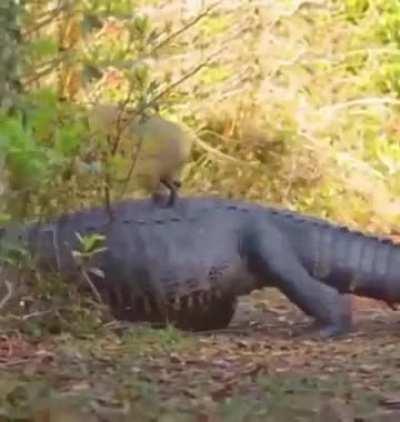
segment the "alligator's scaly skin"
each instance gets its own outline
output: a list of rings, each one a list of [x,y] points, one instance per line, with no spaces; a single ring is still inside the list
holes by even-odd
[[[197,330],[220,328],[228,325],[233,315],[237,297],[263,287],[270,286],[278,288],[294,303],[307,314],[315,318],[321,329],[321,334],[332,335],[347,331],[351,323],[350,297],[337,294],[337,290],[320,282],[316,276],[336,275],[335,260],[347,260],[341,248],[348,252],[346,244],[347,234],[320,220],[285,211],[242,202],[205,198],[179,198],[172,208],[159,208],[150,200],[134,200],[113,205],[113,220],[110,224],[109,214],[102,208],[92,209],[63,216],[49,224],[29,227],[25,231],[6,229],[2,241],[19,236],[27,241],[32,254],[36,255],[42,268],[55,268],[66,277],[76,278],[77,272],[71,250],[79,249],[76,232],[82,235],[96,232],[104,234],[106,251],[96,255],[91,265],[101,269],[106,277],[91,276],[103,298],[110,304],[117,318],[134,321],[171,322],[182,328]],[[328,248],[334,244],[336,249]]]
[[[296,260],[305,271],[316,279],[327,285],[336,289],[342,294],[349,293],[384,301],[391,307],[400,302],[400,245],[395,242],[391,238],[374,236],[316,219],[311,226],[307,224],[296,224],[302,217],[295,216],[290,227],[284,222],[282,227],[280,221],[275,221],[278,229],[291,230],[291,242],[296,239],[290,250],[288,257],[289,261]],[[302,244],[308,246],[302,248]]]

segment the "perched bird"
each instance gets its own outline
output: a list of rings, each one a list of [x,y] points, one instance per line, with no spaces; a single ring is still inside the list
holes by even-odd
[[[169,191],[168,205],[173,205],[177,195],[177,191],[181,185],[180,176],[185,164],[189,159],[194,139],[194,135],[177,124],[157,115],[140,117],[128,111],[121,111],[116,105],[101,104],[92,108],[89,114],[89,127],[94,136],[98,135],[107,136],[111,139],[116,139],[119,135],[121,143],[128,146],[129,151],[132,151],[132,157],[136,160],[132,173],[139,187],[150,193],[155,201],[159,202],[163,197],[165,192]]]

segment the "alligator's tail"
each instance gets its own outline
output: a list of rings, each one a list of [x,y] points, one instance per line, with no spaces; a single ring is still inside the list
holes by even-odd
[[[326,227],[319,227],[320,235],[319,240],[315,245],[318,257],[316,261],[324,267],[324,262],[329,262],[330,272],[325,276],[316,277],[321,281],[335,288],[342,293],[351,293],[357,295],[385,301],[392,307],[396,303],[400,303],[400,245],[395,244],[391,239],[371,236],[349,230],[343,227]]]

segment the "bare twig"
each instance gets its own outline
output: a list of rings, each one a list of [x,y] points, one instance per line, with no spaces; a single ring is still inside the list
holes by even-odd
[[[12,284],[8,280],[4,280],[4,283],[6,287],[7,291],[5,295],[0,301],[0,310],[2,309],[11,298],[13,293]]]
[[[248,335],[252,334],[254,329],[253,327],[245,328],[236,328],[232,327],[232,328],[209,330],[200,331],[191,333],[191,334],[196,336],[209,335],[230,334],[235,335]]]
[[[41,17],[37,19],[37,24],[23,33],[23,37],[28,37],[34,33],[40,30],[40,29],[54,21],[54,20],[58,14],[66,9],[66,4],[62,4],[58,6],[44,13],[43,13]]]
[[[102,302],[101,296],[98,290],[90,278],[90,277],[85,269],[81,268],[80,270],[81,274],[85,280],[88,284],[92,292],[96,299],[99,303],[103,303]]]
[[[195,25],[202,19],[210,14],[210,12],[218,6],[222,1],[222,0],[216,2],[208,7],[207,7],[205,11],[199,14],[193,19],[171,34],[163,40],[157,45],[152,49],[151,54],[153,54],[158,50],[169,43],[183,33]]]
[[[124,185],[120,194],[121,198],[125,193],[128,185],[128,183],[131,177],[137,162],[140,151],[142,147],[143,141],[143,137],[140,137],[140,138],[137,144],[135,154],[134,152],[134,157],[129,168],[127,176],[125,180],[125,185]]]
[[[334,104],[321,107],[319,110],[322,113],[328,113],[337,111],[355,106],[364,106],[387,105],[400,105],[400,100],[390,97],[364,97],[366,98],[361,98],[347,101],[343,102],[339,102]]]
[[[196,66],[190,71],[186,73],[180,78],[174,82],[169,85],[163,90],[155,96],[149,101],[140,107],[136,112],[139,113],[143,112],[143,110],[154,104],[172,90],[200,71],[203,68],[210,64],[210,63],[214,57],[221,53],[223,47],[212,54],[204,61]]]
[[[90,278],[89,274],[88,273],[85,268],[85,262],[82,258],[80,252],[76,251],[72,251],[71,255],[73,259],[77,265],[77,269],[78,268],[80,273],[89,286],[94,296],[99,303],[103,303],[102,302],[101,296],[98,290]]]
[[[304,49],[299,52],[293,57],[287,60],[279,60],[277,65],[284,66],[289,66],[300,63],[306,65],[310,65],[314,63],[320,63],[330,65],[334,65],[339,62],[344,61],[358,55],[366,55],[370,58],[375,58],[380,55],[399,56],[400,52],[399,50],[392,48],[360,48],[362,49],[357,49],[330,55],[312,53]]]
[[[117,117],[117,135],[111,152],[113,156],[117,152],[119,145],[122,132],[126,128],[129,123],[128,120],[125,125],[122,125],[122,117],[125,110],[131,99],[133,94],[133,90],[131,86],[127,96],[122,105]]]
[[[33,74],[30,78],[23,81],[23,83],[29,85],[33,83],[38,81],[38,80],[54,71],[54,68],[62,62],[64,58],[62,54],[60,54],[60,55],[53,59],[43,64],[36,66],[36,68],[37,68],[41,67],[42,69]]]
[[[125,110],[127,106],[130,101],[133,94],[133,90],[131,86],[129,92],[123,103],[117,117],[116,127],[117,129],[116,136],[113,143],[111,150],[111,156],[114,157],[118,150],[120,143],[122,132],[126,127],[129,122],[122,126],[122,117]],[[113,220],[113,215],[111,205],[111,180],[107,171],[105,178],[105,202],[108,215],[109,213],[110,220]]]
[[[248,161],[241,160],[234,157],[230,155],[224,153],[215,148],[212,147],[203,141],[199,138],[197,138],[196,143],[205,150],[210,153],[221,158],[221,159],[248,166],[255,164]],[[221,135],[214,131],[210,130],[202,130],[201,132],[204,134],[211,134],[216,137],[227,142],[228,138],[222,135]],[[233,138],[229,138],[230,142],[235,140]]]
[[[110,220],[111,222],[114,218],[114,217],[111,205],[111,189],[110,191],[111,183],[111,179],[110,179],[108,171],[107,171],[105,175],[105,182],[104,193],[105,207]]]
[[[52,310],[47,310],[43,311],[36,311],[25,315],[21,317],[21,320],[24,321],[28,320],[32,318],[40,317],[51,313],[54,311]]]

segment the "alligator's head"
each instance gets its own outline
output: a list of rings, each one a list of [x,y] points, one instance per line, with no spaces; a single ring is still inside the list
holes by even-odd
[[[0,262],[7,262],[11,263],[10,260],[18,259],[27,254],[27,250],[28,242],[28,238],[30,231],[29,226],[21,223],[12,223],[8,225],[0,227]]]

